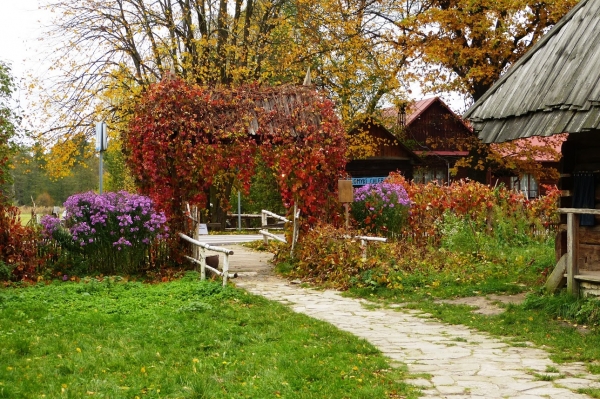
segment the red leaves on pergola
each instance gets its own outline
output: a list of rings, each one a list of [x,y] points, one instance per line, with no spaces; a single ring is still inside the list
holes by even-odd
[[[127,160],[143,192],[150,196],[168,215],[172,222],[172,227],[178,229],[183,226],[182,211],[185,201],[207,208],[209,188],[214,187],[227,205],[227,185],[233,184],[247,192],[254,169],[256,156],[260,156],[276,175],[281,194],[286,207],[297,203],[303,214],[311,220],[326,216],[336,204],[337,180],[344,170],[346,145],[344,131],[331,102],[309,88],[301,86],[266,87],[250,85],[233,88],[223,87],[201,87],[173,77],[169,77],[150,87],[138,103],[124,140],[128,155]]]

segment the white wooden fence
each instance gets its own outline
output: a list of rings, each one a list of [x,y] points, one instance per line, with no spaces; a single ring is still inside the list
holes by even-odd
[[[369,242],[387,242],[387,238],[380,237],[358,236],[353,237],[361,240],[361,246],[363,250],[362,255],[362,259],[365,260],[367,259],[367,247]]]
[[[299,226],[298,222],[300,214],[300,211],[295,203],[293,213],[294,217],[293,221],[292,239],[292,243],[290,252],[290,256],[293,257],[295,245],[298,239]],[[291,221],[286,218],[282,216],[276,214],[267,210],[261,210],[262,222],[263,227],[267,225],[267,218],[269,217],[277,219],[283,221],[284,223],[288,223]],[[271,238],[279,241],[284,243],[288,242],[283,238],[279,237],[269,232],[265,229],[259,231],[259,233],[263,235],[263,237],[265,244],[268,244],[268,240]]]
[[[222,247],[214,246],[196,240],[180,232],[179,236],[186,241],[194,245],[196,250],[194,251],[195,257],[185,256],[188,260],[200,265],[201,280],[206,280],[206,271],[207,267],[209,270],[223,278],[223,286],[226,286],[228,278],[232,278],[237,277],[237,274],[229,274],[229,255],[234,255],[233,251]],[[206,252],[207,250],[224,254],[224,260],[222,270],[222,272],[206,264]]]

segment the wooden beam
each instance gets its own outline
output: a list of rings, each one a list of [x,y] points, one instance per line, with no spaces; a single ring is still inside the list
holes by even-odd
[[[575,277],[578,273],[578,263],[579,247],[578,243],[579,239],[579,214],[569,212],[567,215],[567,279],[567,290],[569,294],[579,296],[579,285]]]
[[[545,289],[550,293],[554,293],[559,289],[563,287],[566,282],[566,278],[564,276],[566,269],[566,262],[567,254],[564,254],[560,259],[553,271],[547,280],[545,284]]]
[[[575,214],[585,214],[600,215],[600,209],[596,209],[576,208],[558,208],[558,212],[560,213]]]

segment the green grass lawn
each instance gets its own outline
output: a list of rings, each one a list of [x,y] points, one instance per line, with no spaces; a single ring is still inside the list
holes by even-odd
[[[161,284],[147,284],[123,281],[119,278],[85,279],[78,283],[62,281],[22,288],[0,288],[0,398],[334,398],[382,398],[417,397],[417,390],[401,382],[407,369],[391,369],[386,359],[370,344],[327,324],[293,312],[283,306],[230,287],[223,288],[217,283],[199,282],[194,272],[180,280]]]
[[[26,213],[22,213],[19,215],[20,219],[22,225],[25,226],[28,224],[31,219],[31,214]]]

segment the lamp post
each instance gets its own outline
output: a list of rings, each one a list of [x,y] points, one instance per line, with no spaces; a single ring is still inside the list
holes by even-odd
[[[103,153],[107,148],[107,126],[105,122],[98,122],[96,125],[96,149],[99,153],[99,193],[102,194],[103,190]]]

